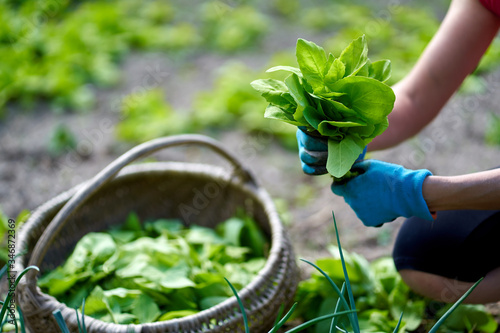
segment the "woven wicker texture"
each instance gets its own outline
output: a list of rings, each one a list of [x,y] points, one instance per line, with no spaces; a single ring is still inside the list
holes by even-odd
[[[249,172],[214,140],[198,135],[183,135],[175,137],[157,139],[134,148],[125,154],[89,181],[54,198],[38,208],[19,231],[18,250],[27,252],[16,260],[16,271],[20,272],[26,267],[33,264],[40,267],[42,273],[59,265],[66,259],[82,236],[90,232],[105,230],[114,225],[122,223],[131,211],[135,211],[142,221],[160,218],[180,218],[188,224],[192,223],[212,227],[235,214],[237,209],[243,208],[249,216],[253,217],[271,240],[271,249],[265,266],[251,283],[239,292],[247,313],[252,333],[267,332],[273,324],[279,308],[283,304],[289,307],[298,283],[297,268],[293,251],[271,199],[265,190],[258,186]],[[105,332],[244,332],[243,320],[235,296],[198,314],[179,319],[140,325],[119,325],[104,322],[85,316],[88,333]],[[33,270],[21,280],[16,293],[17,301],[23,312],[27,327],[33,333],[60,332],[52,313],[56,309],[60,309],[71,332],[78,332],[75,311],[51,296],[43,293],[37,286],[37,273]],[[226,158],[233,166],[232,171],[212,165],[174,162],[158,162],[124,166],[136,159],[163,148],[185,144],[195,144],[207,147]]]

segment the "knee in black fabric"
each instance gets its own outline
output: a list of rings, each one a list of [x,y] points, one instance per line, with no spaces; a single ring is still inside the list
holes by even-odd
[[[463,281],[474,282],[491,270],[500,266],[500,256],[495,248],[500,234],[500,211],[459,210],[461,211],[447,211],[439,212],[436,220],[431,222],[414,217],[406,220],[400,230],[392,253],[397,270],[408,269],[422,271]]]

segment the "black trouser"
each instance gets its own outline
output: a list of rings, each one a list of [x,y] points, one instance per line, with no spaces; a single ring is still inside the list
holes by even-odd
[[[394,262],[398,270],[409,269],[431,273],[446,277],[468,282],[475,282],[490,271],[500,266],[500,210],[487,211],[475,210],[457,210],[455,211],[442,211],[438,212],[436,221],[431,222],[415,217],[407,219],[403,224],[398,234],[393,252]]]

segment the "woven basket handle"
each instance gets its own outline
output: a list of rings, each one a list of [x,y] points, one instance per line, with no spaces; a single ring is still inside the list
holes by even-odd
[[[29,264],[39,267],[50,245],[63,227],[67,221],[69,216],[77,209],[103,185],[115,177],[118,172],[127,165],[136,160],[163,149],[169,147],[191,144],[201,145],[209,148],[230,162],[234,168],[233,172],[235,176],[239,177],[242,182],[257,186],[254,178],[231,153],[226,150],[215,140],[202,135],[187,134],[175,136],[160,138],[152,140],[137,146],[125,153],[110,164],[90,180],[82,185],[78,190],[65,204],[46,228],[34,247]],[[26,276],[29,284],[36,285],[36,270],[31,270]]]

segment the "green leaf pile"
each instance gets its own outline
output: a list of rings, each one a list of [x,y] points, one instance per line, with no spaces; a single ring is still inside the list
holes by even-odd
[[[394,91],[384,83],[389,79],[391,72],[391,64],[389,60],[383,60],[372,62],[368,59],[368,48],[364,35],[352,41],[336,59],[331,53],[327,55],[323,48],[310,41],[298,39],[296,47],[296,59],[299,67],[281,66],[270,68],[268,72],[283,70],[292,73],[283,81],[272,79],[261,79],[252,82],[252,87],[261,93],[264,98],[270,103],[265,112],[265,117],[280,120],[298,126],[304,126],[308,132],[328,138],[328,151],[327,170],[333,176],[339,178],[345,175],[368,143],[388,127],[387,115],[392,111],[395,99]]]
[[[393,332],[402,313],[402,319],[398,332],[428,332],[436,322],[452,305],[436,302],[412,292],[402,279],[396,269],[392,257],[382,257],[370,262],[360,255],[343,251],[345,261],[358,315],[361,332]],[[338,297],[332,290],[327,280],[319,272],[314,271],[310,277],[300,282],[294,299],[300,304],[294,313],[294,317],[301,321],[307,321],[331,313],[337,303]],[[495,332],[498,326],[493,316],[481,305],[462,304],[448,318],[438,332],[473,332],[490,333]],[[338,247],[331,245],[328,249],[332,256],[317,259],[316,263],[339,286],[345,281]],[[300,332],[309,333],[318,333],[329,332],[330,322],[325,321]],[[342,319],[340,325],[349,326],[348,320]]]
[[[64,264],[42,276],[38,282],[43,291],[74,308],[79,307],[85,297],[85,314],[103,321],[121,324],[136,324],[167,320],[191,315],[216,305],[233,295],[223,277],[229,278],[240,289],[249,284],[263,267],[266,261],[264,253],[268,246],[268,241],[254,221],[247,217],[233,217],[220,224],[214,229],[194,225],[186,229],[180,221],[162,219],[142,225],[136,215],[131,214],[124,225],[108,232],[89,233],[82,238]]]

